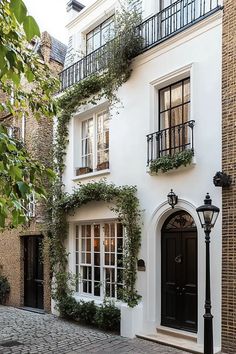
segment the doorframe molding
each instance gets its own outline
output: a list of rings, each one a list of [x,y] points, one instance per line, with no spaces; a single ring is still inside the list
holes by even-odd
[[[146,313],[149,331],[155,331],[157,327],[160,327],[161,319],[161,230],[164,223],[170,215],[178,211],[185,211],[192,216],[196,224],[197,233],[198,271],[198,326],[197,333],[198,341],[202,342],[203,334],[199,325],[202,310],[201,305],[204,301],[204,282],[200,281],[199,276],[200,274],[204,274],[204,255],[202,255],[200,251],[204,245],[204,236],[196,211],[196,206],[190,201],[183,199],[179,199],[178,203],[174,209],[171,208],[167,201],[163,201],[154,211],[148,224],[149,226],[147,232],[147,255],[148,253],[147,262],[147,304]]]

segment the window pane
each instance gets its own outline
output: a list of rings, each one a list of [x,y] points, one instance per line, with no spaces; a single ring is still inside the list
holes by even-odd
[[[165,129],[169,127],[169,111],[165,112],[160,114],[160,130],[161,130]]]
[[[160,112],[164,111],[170,108],[170,88],[168,88],[170,87],[166,88],[160,91]]]
[[[94,237],[98,238],[99,236],[100,238],[100,225],[98,224],[99,225],[94,225]]]
[[[121,223],[117,223],[116,227],[117,225],[117,237],[123,237],[123,225]]]
[[[100,281],[100,268],[99,267],[95,267],[94,270],[94,278],[96,281]]]
[[[190,104],[188,103],[186,104],[185,104],[183,108],[184,108],[184,118],[183,116],[184,122],[186,122],[190,120]]]
[[[86,242],[87,240],[86,245],[86,249],[87,251],[91,251],[91,239],[87,239]]]
[[[181,104],[182,102],[182,82],[172,86],[171,89],[171,107],[173,107]]]
[[[101,46],[100,33],[100,31],[98,31],[98,32],[94,34],[93,41],[93,50],[95,50]]]
[[[95,240],[94,238],[94,251],[99,252],[100,250],[100,239],[96,238]]]
[[[182,106],[175,108],[171,110],[171,126],[176,126],[174,125],[182,124]]]
[[[95,253],[94,256],[94,265],[95,265],[99,266],[100,264],[100,254],[99,253]]]
[[[184,81],[184,102],[186,102],[190,101],[190,79],[188,79]]]

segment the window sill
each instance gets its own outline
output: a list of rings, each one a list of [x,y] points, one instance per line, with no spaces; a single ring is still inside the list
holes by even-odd
[[[102,298],[96,296],[83,294],[77,293],[76,292],[73,296],[76,301],[79,301],[83,300],[85,302],[89,302],[94,301],[95,305],[102,305],[104,301]],[[114,301],[115,306],[118,308],[120,308],[122,304],[125,304],[120,300],[119,300],[112,298],[105,298],[108,300]]]
[[[103,169],[105,170],[95,171],[88,173],[82,175],[76,176],[73,178],[71,179],[75,182],[80,180],[87,179],[93,177],[105,175],[110,174],[110,169]]]
[[[146,173],[147,173],[151,176],[168,175],[175,173],[177,173],[187,171],[193,168],[196,164],[196,159],[195,155],[194,155],[190,164],[185,166],[183,165],[176,169],[172,169],[166,172],[159,171],[158,173],[152,172],[151,173],[150,168],[148,165],[146,168]]]

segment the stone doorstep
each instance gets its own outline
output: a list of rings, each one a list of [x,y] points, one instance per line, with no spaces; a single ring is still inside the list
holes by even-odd
[[[198,344],[197,343],[197,338],[196,334],[172,329],[166,329],[161,327],[157,329],[157,333],[155,334],[140,334],[142,333],[135,335],[139,338],[145,339],[151,341],[167,346],[171,347],[188,352],[196,354],[203,354],[203,346]],[[215,353],[215,354],[220,353],[222,353],[221,352],[217,347]]]
[[[36,313],[39,314],[45,314],[45,311],[43,309],[35,308],[24,306],[22,307],[16,307],[20,310]]]
[[[157,329],[157,333],[155,334],[138,334],[137,337],[140,338],[155,342],[163,345],[172,347],[192,353],[197,354],[201,354],[203,353],[203,349],[202,345],[197,344],[197,340],[196,335],[190,333],[190,334],[184,332],[160,328],[161,329]]]

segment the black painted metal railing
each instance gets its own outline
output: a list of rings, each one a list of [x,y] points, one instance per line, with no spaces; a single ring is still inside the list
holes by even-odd
[[[147,165],[154,160],[160,157],[168,155],[174,155],[175,153],[183,151],[188,149],[193,151],[194,145],[194,137],[193,132],[195,120],[191,120],[184,123],[167,128],[158,131],[147,135]]]
[[[171,5],[167,7],[155,15],[142,22],[137,28],[138,31],[143,38],[143,46],[139,54],[145,51],[167,39],[208,16],[221,9],[220,0],[178,0]],[[109,59],[109,42],[96,50],[87,55],[60,73],[61,91],[62,91],[89,76],[106,68],[106,64]]]
[[[141,35],[144,39],[144,50],[146,50],[184,29],[194,24],[200,20],[216,11],[221,8],[219,0],[178,0],[155,15],[143,22],[139,27]]]

